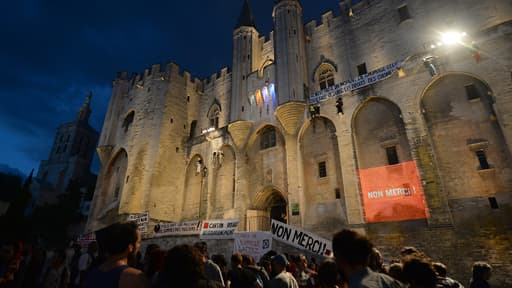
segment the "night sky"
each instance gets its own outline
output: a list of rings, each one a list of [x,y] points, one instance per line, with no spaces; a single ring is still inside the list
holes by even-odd
[[[33,168],[37,169],[41,160],[48,158],[56,128],[61,124],[73,121],[88,92],[93,90],[91,125],[101,131],[111,91],[111,83],[117,71],[141,72],[152,64],[173,61],[194,75],[203,78],[231,64],[232,32],[244,0],[187,1],[163,0],[134,1],[130,0],[87,1],[39,0],[3,1],[0,11],[0,165],[6,164],[27,174]],[[259,33],[268,36],[272,28],[272,14],[273,0],[252,0],[251,4]],[[321,14],[332,9],[338,15],[338,0],[303,0],[304,20],[320,19]],[[98,171],[97,160],[92,170]]]

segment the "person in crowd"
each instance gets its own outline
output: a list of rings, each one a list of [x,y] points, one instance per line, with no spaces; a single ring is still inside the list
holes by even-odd
[[[437,274],[436,287],[437,288],[465,288],[462,284],[455,280],[449,277],[447,277],[447,266],[440,262],[433,262],[432,265]]]
[[[266,287],[267,284],[268,286],[269,277],[267,273],[263,268],[258,266],[252,256],[247,254],[242,254],[242,259],[243,257],[242,264],[243,268],[247,269],[248,270],[254,274],[257,280],[259,288],[260,287]]]
[[[74,243],[72,247],[74,252],[71,256],[71,260],[69,261],[70,279],[69,288],[73,288],[78,287],[79,283],[80,283],[79,274],[79,261],[82,255],[82,249],[80,245],[76,243]]]
[[[409,246],[405,246],[407,247],[402,248],[401,252],[400,250],[401,261],[406,260],[404,259],[410,256],[414,256],[422,258],[426,256],[419,250],[415,247]]]
[[[2,243],[0,247],[0,287],[12,287],[14,281],[14,277],[18,269],[18,264],[16,263],[15,250],[15,243]]]
[[[330,259],[326,259],[318,266],[317,277],[317,282],[320,288],[343,288],[348,287],[343,282],[341,276],[338,271],[337,265],[334,261]]]
[[[491,265],[485,262],[475,262],[473,265],[472,274],[472,278],[470,282],[469,288],[489,288],[491,287],[489,283],[488,282],[491,277],[492,269]]]
[[[144,273],[146,277],[150,283],[155,283],[159,273],[163,269],[165,257],[165,251],[164,251],[159,248],[155,248],[157,249],[152,249],[150,253],[146,256],[145,255],[144,263],[145,261],[144,269]]]
[[[148,244],[145,250],[144,257],[142,261],[143,262],[142,267],[142,271],[147,275],[148,268],[150,259],[149,255],[155,250],[160,248],[161,247],[157,244],[151,243],[152,244]]]
[[[227,287],[232,288],[262,288],[258,284],[256,276],[254,273],[242,267],[243,259],[242,255],[238,253],[234,253],[231,258],[231,269],[228,273],[228,278],[227,276],[228,282]]]
[[[98,243],[95,241],[88,243],[87,252],[80,256],[78,264],[78,274],[76,278],[74,278],[74,282],[76,286],[83,287],[85,280],[88,272],[97,259],[98,254]]]
[[[315,271],[308,268],[308,263],[307,258],[303,255],[299,255],[297,258],[296,266],[296,270],[295,271],[294,276],[298,282],[299,288],[311,288],[315,287],[315,282],[314,277],[316,276],[316,272]]]
[[[388,269],[387,274],[393,278],[401,282],[404,282],[403,275],[402,276],[403,266],[401,262],[396,262],[389,265]]]
[[[59,250],[55,252],[49,268],[45,273],[43,279],[42,288],[66,288],[68,285],[70,274],[66,264],[66,254],[65,250]]]
[[[287,257],[281,254],[277,255],[273,256],[271,261],[272,271],[273,278],[269,282],[268,288],[298,288],[298,284],[292,274],[286,271],[286,266],[287,268],[288,262]]]
[[[270,280],[272,273],[271,263],[271,260],[274,255],[270,256],[272,255],[265,254],[260,260],[260,261],[259,265],[263,268],[269,277]]]
[[[384,261],[382,255],[378,249],[374,247],[372,250],[372,251],[369,258],[369,268],[373,270],[375,272],[384,273],[385,271],[383,263]]]
[[[39,283],[39,279],[41,279],[41,275],[43,271],[44,262],[46,257],[46,252],[40,245],[36,244],[32,244],[31,254],[27,264],[26,271],[25,279],[23,283],[23,288],[36,288]]]
[[[209,259],[208,248],[207,243],[203,241],[199,242],[195,242],[194,247],[203,255],[204,267],[204,272],[208,280],[216,281],[221,283],[223,287],[225,284],[223,280],[222,273],[219,267],[219,266]]]
[[[285,256],[288,261],[288,259],[290,260],[287,264],[286,270],[294,276],[297,268],[297,264],[296,266],[297,261],[298,261],[294,255],[290,255],[286,253],[282,254]]]
[[[162,270],[159,274],[157,283],[155,287],[160,288],[182,287],[193,288],[220,288],[224,286],[219,282],[207,279],[206,275],[204,273],[204,255],[196,248],[186,244],[185,244],[172,247],[167,253],[164,266]]]
[[[427,258],[414,256],[410,256],[404,259],[403,268],[403,277],[405,282],[408,283],[410,288],[436,288],[436,280],[437,276],[433,267],[431,263]]]
[[[212,255],[211,259],[214,263],[218,265],[221,271],[223,280],[223,284],[227,282],[227,274],[228,272],[227,261],[224,255],[222,254],[214,254],[216,255]]]
[[[128,266],[128,259],[137,253],[140,245],[141,236],[136,223],[132,222],[126,223],[117,223],[109,226],[100,232],[102,236],[97,236],[98,241],[100,241],[99,246],[104,249],[107,256],[103,263],[89,272],[87,276],[86,283],[86,288],[110,288],[114,287],[125,288],[144,288],[148,287],[145,277],[142,271]]]
[[[404,287],[403,284],[387,275],[372,271],[368,266],[369,257],[372,252],[373,245],[368,238],[352,230],[344,229],[334,235],[332,243],[334,254],[339,271],[342,273],[343,278],[347,280],[350,288],[355,287],[381,288],[394,287]]]
[[[316,271],[318,267],[317,268],[317,263],[315,258],[313,257],[312,256],[309,262],[308,267],[308,268],[312,270]]]

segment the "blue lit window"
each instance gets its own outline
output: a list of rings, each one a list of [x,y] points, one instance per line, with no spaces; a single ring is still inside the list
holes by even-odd
[[[262,90],[263,98],[264,102],[266,103],[270,101],[270,98],[268,89],[265,85],[265,88],[264,86]]]

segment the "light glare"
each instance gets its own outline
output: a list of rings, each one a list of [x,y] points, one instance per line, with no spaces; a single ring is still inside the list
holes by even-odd
[[[467,34],[465,32],[463,33],[456,32],[450,31],[451,32],[442,33],[442,39],[441,39],[444,44],[451,45],[458,43],[461,41],[462,37],[463,37]]]

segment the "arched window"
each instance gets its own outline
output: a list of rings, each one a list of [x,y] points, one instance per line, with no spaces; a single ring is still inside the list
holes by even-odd
[[[267,149],[276,146],[276,132],[275,127],[268,127],[262,132],[260,140],[260,146],[261,150]]]
[[[335,84],[334,73],[334,68],[330,65],[321,65],[319,69],[318,76],[318,81],[320,89],[325,89]]]
[[[218,129],[219,127],[220,108],[218,105],[213,105],[210,110],[209,115],[208,113],[209,123],[209,127],[212,128]]]

